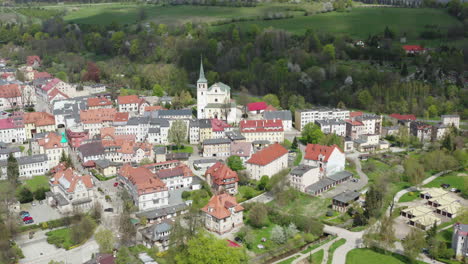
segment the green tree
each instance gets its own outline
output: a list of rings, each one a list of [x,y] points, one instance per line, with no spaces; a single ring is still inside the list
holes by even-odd
[[[329,146],[336,145],[341,149],[343,150],[344,140],[343,138],[333,133],[330,134],[324,135],[318,143],[322,145],[326,145]]]
[[[365,90],[360,90],[358,93],[358,101],[360,105],[363,109],[370,109],[371,106],[374,100],[374,99],[369,90],[363,89]]]
[[[369,188],[369,189],[366,195],[366,202],[364,207],[365,209],[365,214],[368,219],[372,217],[377,218],[380,216],[382,205],[383,207],[383,193],[376,184],[372,184]]]
[[[61,71],[55,74],[55,76],[59,79],[65,82],[68,82],[68,76],[65,72]]]
[[[187,123],[182,120],[177,120],[172,123],[172,125],[168,132],[168,138],[169,142],[176,144],[177,148],[180,149],[181,145],[186,142],[187,136]]]
[[[301,133],[302,139],[305,143],[309,143],[316,144],[321,141],[324,136],[324,134],[321,130],[319,126],[313,123],[309,123],[305,125],[302,132]]]
[[[226,263],[235,264],[246,263],[248,259],[244,248],[236,248],[228,247],[226,240],[216,238],[212,235],[205,232],[200,232],[188,241],[186,250],[179,252],[175,257],[176,263],[181,264],[196,264],[219,263]]]
[[[18,184],[19,172],[19,167],[17,159],[14,157],[12,153],[10,153],[7,160],[7,176],[9,181],[16,186],[17,182]]]
[[[430,107],[429,105],[428,111],[429,117],[437,117],[438,113],[438,109],[436,105],[431,105]]]
[[[271,232],[270,239],[274,242],[278,244],[284,244],[287,240],[287,238],[283,228],[281,226],[275,225],[277,226],[274,226]]]
[[[324,46],[323,47],[322,53],[326,56],[331,60],[334,61],[335,59],[335,46],[332,44],[328,44]]]
[[[34,196],[32,192],[31,192],[29,188],[25,187],[21,187],[18,193],[18,199],[20,202],[21,203],[28,203],[33,201],[34,200]]]
[[[49,189],[47,188],[41,187],[34,191],[34,199],[39,200],[44,200],[46,196],[47,195],[45,195],[48,190],[49,192]]]
[[[278,97],[274,94],[269,93],[271,94],[267,94],[261,99],[264,101],[269,105],[271,105],[275,107],[279,107],[280,106],[280,102]]]
[[[294,137],[291,147],[292,150],[297,150],[298,146],[298,144],[297,137]]]
[[[74,243],[77,244],[81,243],[85,241],[91,237],[94,232],[95,226],[96,228],[96,224],[94,221],[90,216],[87,215],[80,218],[82,219],[76,224],[72,226],[71,231],[71,238]]]
[[[263,175],[257,185],[257,189],[260,190],[265,190],[267,186],[269,181],[269,177],[267,175]]]
[[[122,264],[139,263],[139,259],[135,256],[132,253],[128,248],[129,247],[121,247],[118,252],[117,254],[116,261],[117,264]]]
[[[111,253],[114,247],[115,239],[113,231],[103,228],[102,227],[95,235],[95,239],[99,246],[99,249],[100,253]]]
[[[413,185],[418,185],[422,182],[425,177],[425,173],[424,168],[415,157],[409,157],[404,161],[403,168],[404,166],[406,176],[408,177],[408,181]]]
[[[412,263],[415,263],[423,248],[425,248],[426,244],[424,234],[421,230],[414,228],[412,228],[410,232],[406,237],[406,238],[402,243],[404,249],[405,255]]]
[[[249,213],[249,223],[254,227],[260,228],[266,225],[268,221],[268,212],[266,206],[262,203],[255,203],[255,204],[251,209]]]
[[[155,96],[162,97],[164,94],[164,90],[162,86],[158,84],[154,84],[153,87],[153,96]]]
[[[401,71],[401,75],[405,77],[408,75],[408,71],[407,64],[405,63],[403,63],[402,69]]]
[[[227,162],[228,168],[229,166],[232,170],[238,172],[236,171],[244,170],[245,168],[241,159],[239,156],[234,155],[229,157],[228,156]]]

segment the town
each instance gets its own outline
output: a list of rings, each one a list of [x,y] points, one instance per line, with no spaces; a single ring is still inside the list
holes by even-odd
[[[434,259],[460,259],[468,255],[468,229],[467,214],[467,209],[466,134],[459,126],[464,123],[457,114],[443,115],[437,121],[417,119],[415,115],[400,113],[384,115],[362,111],[323,107],[289,110],[270,104],[271,97],[241,105],[234,100],[230,87],[222,82],[208,84],[201,59],[194,103],[185,108],[174,108],[177,98],[166,96],[118,95],[103,84],[95,83],[73,84],[41,70],[40,56],[28,56],[23,65],[11,65],[8,59],[0,59],[0,159],[0,194],[6,210],[6,223],[21,222],[15,236],[12,257],[23,263],[165,263],[166,252],[188,239],[193,251],[203,250],[202,243],[226,244],[224,263],[250,262],[255,263],[314,263],[315,258],[325,259],[330,263],[344,263],[353,250],[381,243],[387,250],[429,263]],[[425,232],[431,248],[418,249]],[[200,234],[198,227],[206,231]]]

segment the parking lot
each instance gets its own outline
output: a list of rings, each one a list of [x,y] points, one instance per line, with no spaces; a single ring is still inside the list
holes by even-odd
[[[34,224],[45,222],[52,220],[58,219],[63,217],[57,210],[51,207],[44,202],[40,205],[36,200],[35,204],[37,205],[33,206],[30,204],[25,204],[21,206],[21,210],[29,212],[31,217],[34,219]]]

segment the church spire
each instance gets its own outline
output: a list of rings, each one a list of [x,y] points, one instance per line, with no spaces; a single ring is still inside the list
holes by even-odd
[[[201,56],[200,69],[199,78],[197,82],[200,83],[206,83],[207,81],[204,74],[203,63],[203,59]]]

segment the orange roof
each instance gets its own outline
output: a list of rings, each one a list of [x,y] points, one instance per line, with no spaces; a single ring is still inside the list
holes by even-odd
[[[148,112],[160,110],[167,110],[164,107],[160,106],[146,106],[144,110],[146,112]]]
[[[355,112],[350,112],[350,116],[351,118],[359,116],[362,116],[363,114],[363,112],[359,111],[353,111]]]
[[[63,95],[62,96],[67,99],[70,97],[59,90],[60,89],[55,88],[48,94],[49,100],[52,100],[55,96],[59,95]]]
[[[277,108],[273,107],[275,106],[269,105],[268,105],[265,110],[266,111],[277,111]]]
[[[234,208],[234,212],[239,212],[245,210],[242,206],[237,203],[236,198],[226,193],[221,194],[213,196],[205,207],[204,206],[201,210],[210,215],[218,219],[223,219],[231,216],[230,208]]]
[[[92,188],[94,185],[90,175],[85,175],[81,176],[76,173],[72,168],[69,168],[63,171],[60,171],[54,174],[53,182],[52,183],[56,185],[60,184],[61,185],[65,188],[67,192],[74,192],[75,189],[77,184],[81,181],[87,188]]]
[[[93,98],[89,98],[87,99],[87,103],[88,107],[94,107],[103,106],[112,105],[112,102],[108,99],[105,97],[95,97]]]
[[[61,143],[62,136],[55,134],[57,133],[52,132],[47,134],[46,134],[44,138],[42,138],[38,139],[38,144],[46,149],[60,148],[64,148],[63,147]]]
[[[25,124],[29,124],[33,123],[37,126],[55,125],[55,120],[54,116],[48,113],[44,112],[32,112],[28,113],[24,113],[24,122]]]
[[[115,115],[114,121],[117,122],[127,122],[129,118],[129,113],[127,112],[117,112]]]
[[[12,98],[19,97],[21,96],[21,92],[19,88],[18,84],[8,84],[4,85],[1,85],[0,88],[0,98]]]
[[[252,157],[246,162],[249,163],[264,166],[270,163],[288,153],[288,150],[281,145],[277,143],[274,144],[269,146],[263,149],[252,155]]]
[[[306,146],[305,155],[305,159],[312,160],[319,160],[319,156],[324,156],[323,161],[327,162],[330,156],[335,149],[343,153],[343,151],[336,145],[328,146],[316,144],[309,144]]]
[[[45,78],[52,78],[52,77],[49,73],[45,72],[42,72],[34,71],[34,79]]]
[[[39,56],[35,55],[31,56],[27,56],[27,64],[31,66],[37,61],[39,64],[41,61],[41,60]]]
[[[283,126],[282,120],[276,119],[274,120],[243,120],[239,123],[240,131],[243,133],[249,133],[270,132],[280,132],[284,131]]]
[[[152,173],[149,169],[144,167],[140,167],[134,168],[128,164],[126,164],[121,167],[119,173],[121,176],[127,178],[137,189],[139,195],[143,194],[156,192],[168,190],[166,186],[154,173]]]
[[[97,109],[81,110],[80,113],[80,119],[82,123],[101,123],[105,121],[114,121],[117,111],[117,110],[113,108],[108,108],[110,109]]]
[[[136,95],[129,95],[125,96],[118,96],[117,101],[119,105],[126,104],[140,104],[144,102],[144,99],[140,98]]]
[[[353,120],[355,121],[348,119],[344,121],[354,126],[362,126],[364,125],[361,121],[357,121]]]
[[[237,173],[229,168],[226,164],[219,162],[218,162],[211,166],[205,173],[205,177],[209,174],[211,175],[213,183],[215,183],[218,185],[222,185],[231,184],[239,181]]]

